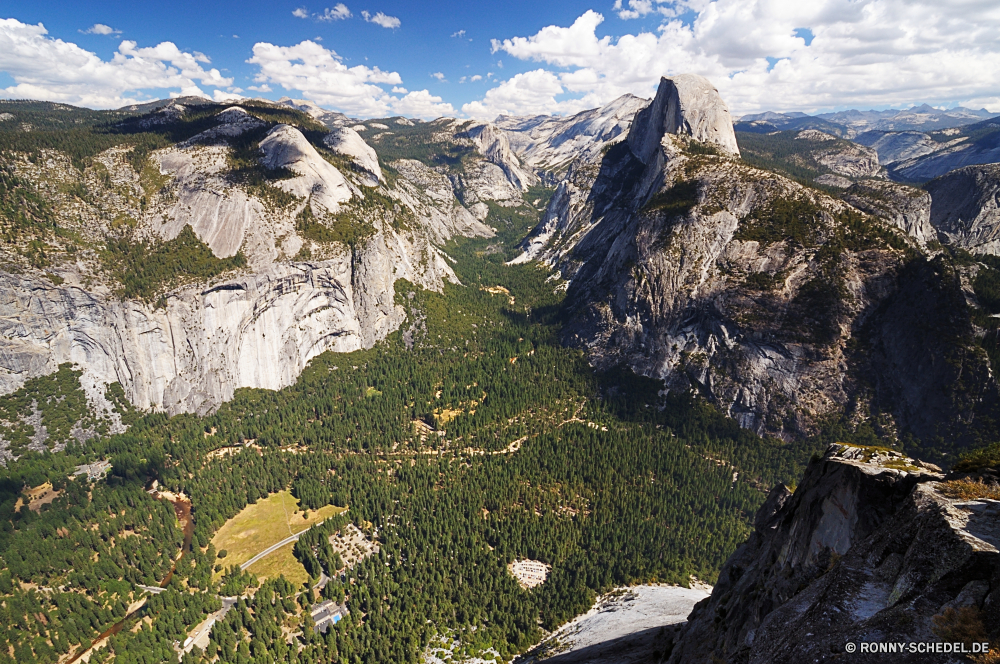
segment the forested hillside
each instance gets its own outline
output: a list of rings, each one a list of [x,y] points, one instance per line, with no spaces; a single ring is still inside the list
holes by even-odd
[[[125,434],[95,438],[57,453],[26,452],[2,472],[0,502],[1,661],[54,662],[60,655],[77,652],[126,615],[128,605],[145,594],[136,586],[163,582],[182,542],[169,505],[142,490],[151,479],[191,498],[194,527],[191,550],[179,562],[166,592],[147,602],[90,661],[138,662],[174,658],[172,644],[217,607],[217,592],[248,594],[213,630],[208,651],[188,653],[184,662],[359,662],[418,661],[433,635],[459,633],[468,652],[492,651],[507,659],[536,642],[541,628],[550,629],[589,607],[595,594],[616,585],[651,580],[687,584],[692,575],[711,582],[727,555],[748,533],[748,520],[775,481],[793,482],[820,441],[792,444],[758,438],[691,396],[658,396],[659,383],[622,373],[595,374],[579,352],[557,344],[561,291],[537,265],[505,266],[515,243],[535,220],[523,212],[492,217],[500,238],[462,241],[449,247],[464,286],[448,285],[443,295],[398,284],[397,297],[409,311],[404,329],[369,351],[317,357],[294,385],[281,391],[244,390],[208,418],[122,412],[132,427]],[[226,565],[209,542],[213,533],[247,504],[289,486],[313,509],[327,503],[350,506],[346,517],[380,542],[380,553],[337,577],[334,559],[320,548],[295,547],[309,570],[334,576],[322,596],[347,599],[350,615],[325,634],[314,633],[302,608],[321,598],[279,579],[261,585],[248,574],[231,573],[212,583],[212,569]],[[548,581],[532,591],[520,588],[505,566],[515,558],[535,558],[553,566]],[[107,480],[69,476],[75,465],[100,458],[113,462]],[[50,503],[28,509],[23,491],[49,482],[57,495]]]
[[[25,102],[2,134],[0,206],[6,250],[21,263],[5,277],[22,290],[2,302],[13,340],[30,316],[46,351],[71,335],[81,357],[114,356],[120,339],[158,333],[171,348],[145,365],[128,360],[96,386],[82,365],[63,362],[0,395],[0,664],[173,662],[245,664],[422,662],[435,644],[452,643],[452,660],[510,661],[614,587],[642,583],[715,583],[724,562],[750,535],[753,516],[776,484],[795,485],[811,458],[832,442],[901,446],[947,462],[965,447],[991,442],[993,402],[976,387],[999,357],[1000,262],[906,239],[904,227],[860,213],[836,193],[861,177],[870,157],[819,133],[738,134],[742,160],[699,141],[678,138],[678,183],[642,199],[627,194],[641,171],[624,140],[603,151],[604,164],[578,162],[576,194],[593,205],[593,178],[620,159],[626,167],[608,181],[646,226],[657,269],[698,254],[699,237],[680,235],[693,211],[730,223],[718,201],[732,200],[731,251],[713,267],[719,284],[737,285],[725,339],[751,339],[756,353],[782,337],[816,346],[825,381],[866,363],[899,326],[909,349],[932,358],[934,376],[904,353],[890,371],[859,373],[863,397],[810,418],[808,428],[767,421],[758,431],[782,432],[785,440],[759,435],[717,409],[721,380],[742,394],[748,387],[731,363],[709,369],[704,352],[670,348],[706,379],[681,385],[636,375],[625,362],[593,363],[595,343],[567,345],[575,291],[597,283],[605,268],[572,273],[542,260],[522,261],[517,248],[532,229],[572,208],[568,188],[512,183],[450,119],[421,124],[394,117],[354,125],[377,150],[374,170],[361,179],[358,163],[325,147],[328,130],[298,110],[247,103],[248,111],[205,104],[141,115],[93,112]],[[134,233],[140,222],[124,213],[87,238],[78,201],[147,209],[170,177],[153,165],[156,152],[208,133],[188,157],[217,159],[212,186],[173,183],[174,190],[216,196],[216,184],[268,218],[286,215],[266,254],[248,239],[219,251],[192,226],[179,224],[172,239]],[[296,534],[287,513],[278,530],[299,577],[257,572],[250,553],[239,560],[217,542],[255,504],[284,509],[284,496],[313,518]],[[964,428],[932,428],[919,440],[884,418],[908,372],[924,373],[938,408],[952,409]],[[116,311],[144,315],[51,334],[35,292],[56,289],[72,324],[96,307],[89,290],[96,279]],[[306,174],[265,166],[264,142],[276,126],[287,136],[281,154],[314,155]],[[284,389],[232,389],[221,398],[174,408],[195,374],[208,392],[229,381]],[[259,382],[237,382],[230,364],[187,373],[155,372],[183,361],[198,369],[231,352]],[[330,212],[312,208],[313,196],[345,172],[351,193]],[[43,364],[17,336],[7,355],[20,371],[0,375],[10,382]],[[129,402],[126,381],[146,379],[162,399],[145,411]],[[667,300],[631,256],[619,263],[657,306]],[[270,382],[275,367],[310,347],[362,351],[310,353],[285,382]],[[508,566],[527,559],[548,570],[539,586],[521,585]],[[898,293],[848,326],[841,314],[865,297]],[[60,158],[72,183],[21,178]],[[348,559],[334,544],[347,531],[372,545]],[[82,277],[69,267],[66,288],[55,266],[73,265],[81,254],[100,268]],[[223,335],[222,305],[230,306],[232,329],[253,332],[253,345]],[[137,188],[117,184],[101,160],[118,159]],[[321,171],[303,198],[278,187]],[[594,245],[614,247],[636,227],[623,225]],[[792,425],[803,404],[784,396],[778,403]],[[800,355],[789,354],[788,384],[803,377]],[[860,277],[877,268],[887,274],[850,294]],[[314,617],[334,606],[341,620],[319,626]],[[271,302],[300,294],[295,308],[268,310]],[[752,185],[745,196],[734,188],[734,172]],[[937,412],[915,400],[913,420]],[[227,273],[255,271],[256,277],[222,282]],[[722,305],[718,297],[696,312],[702,318]],[[366,314],[318,320],[355,307]],[[734,351],[712,344],[728,363]],[[912,292],[936,295],[912,303]]]

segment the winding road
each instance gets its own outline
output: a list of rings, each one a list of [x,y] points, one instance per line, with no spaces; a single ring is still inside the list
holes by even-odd
[[[290,536],[270,546],[247,561],[239,566],[241,570],[245,570],[251,565],[282,547],[298,540],[300,536],[309,530],[309,527],[297,533]],[[329,519],[325,519],[314,524],[310,528],[321,524]]]

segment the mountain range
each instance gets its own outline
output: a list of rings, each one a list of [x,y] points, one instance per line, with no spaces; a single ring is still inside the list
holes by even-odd
[[[776,130],[814,128],[810,123],[820,122],[835,126],[848,137],[869,131],[934,131],[972,124],[996,116],[985,109],[972,110],[960,106],[948,109],[937,109],[925,103],[905,110],[894,109],[861,111],[855,109],[817,114],[812,116],[801,112],[783,113],[770,111],[742,116],[736,120],[738,130]]]
[[[952,495],[940,468],[995,440],[1000,414],[1000,175],[1000,124],[983,111],[914,109],[806,115],[765,113],[733,120],[715,86],[698,75],[663,77],[652,101],[626,95],[605,106],[566,117],[500,117],[490,123],[444,117],[428,122],[401,117],[355,120],[303,100],[245,100],[224,104],[186,97],[100,112],[41,102],[0,102],[0,393],[19,395],[45,377],[76,370],[83,393],[72,421],[45,423],[39,394],[24,396],[31,408],[0,410],[0,459],[4,464],[126,432],[136,412],[182,415],[173,422],[198,422],[184,443],[207,446],[217,430],[192,418],[227,412],[245,387],[279,390],[341,369],[317,359],[384,346],[398,334],[401,353],[428,342],[427,317],[464,322],[470,299],[432,300],[455,289],[510,303],[495,319],[468,323],[464,346],[484,327],[550,325],[557,342],[606,378],[587,398],[601,406],[581,420],[582,404],[560,403],[551,430],[575,422],[597,435],[610,427],[596,416],[639,383],[658,398],[627,404],[636,421],[657,432],[669,398],[705,404],[699,434],[759,435],[775,458],[834,435],[878,441],[883,447],[835,446],[811,462],[798,491],[752,479],[762,504],[749,538],[721,569],[719,584],[659,655],[672,661],[789,662],[835,655],[836,643],[863,628],[901,639],[932,639],[936,615],[974,605],[995,634],[996,533],[979,516],[993,514],[993,502],[969,506]],[[422,385],[435,397],[425,404],[407,392],[417,444],[444,437],[446,423],[468,411],[459,439],[469,458],[516,454],[537,422],[501,403],[498,420],[523,434],[498,451],[484,452],[475,414],[498,401],[469,376],[456,409],[434,403],[457,385]],[[435,341],[461,364],[499,354],[504,377],[543,355],[542,344],[525,336],[464,352],[461,337]],[[550,301],[533,308],[484,278],[508,268],[537,278]],[[336,396],[308,407],[309,445],[328,426]],[[235,420],[247,430],[230,446],[276,447],[274,431]],[[702,459],[724,474],[723,494],[748,470],[704,453]],[[386,484],[426,468],[415,462],[385,468]],[[478,263],[462,272],[456,248],[473,242]],[[586,518],[597,497],[553,511]],[[642,475],[641,485],[673,484],[678,478]],[[579,381],[551,366],[551,381]],[[383,394],[372,381],[362,391],[365,400]],[[397,547],[393,564],[419,554]],[[380,495],[375,521],[393,502]],[[517,388],[505,386],[504,399],[517,403]],[[435,475],[419,480],[438,491]],[[388,371],[382,383],[404,380]]]

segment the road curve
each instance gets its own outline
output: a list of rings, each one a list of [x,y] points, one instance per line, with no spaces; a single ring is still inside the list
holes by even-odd
[[[286,545],[294,542],[298,540],[300,536],[309,530],[309,527],[276,543],[259,553],[249,560],[240,565],[240,570],[245,570],[254,563],[272,553],[276,550]],[[325,522],[325,519],[312,525],[318,525]]]

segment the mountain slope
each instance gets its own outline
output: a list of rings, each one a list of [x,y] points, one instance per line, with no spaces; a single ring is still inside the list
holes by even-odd
[[[625,95],[603,107],[564,117],[552,116],[518,117],[500,116],[495,124],[507,134],[512,150],[548,182],[555,184],[565,173],[570,163],[577,160],[589,161],[598,157],[605,146],[625,135],[636,113],[648,104],[649,100],[639,98],[632,95]]]
[[[910,190],[887,192],[872,184],[852,191],[877,216],[873,217],[840,200],[728,157],[727,140],[703,142],[662,129],[674,125],[650,112],[666,106],[663,85],[657,98],[633,123],[628,139],[608,150],[600,164],[573,163],[541,222],[525,242],[521,260],[540,259],[556,267],[569,282],[564,339],[587,350],[592,362],[603,368],[624,365],[644,375],[665,379],[668,390],[697,389],[747,428],[788,437],[801,435],[827,416],[845,414],[865,420],[888,416],[894,427],[928,437],[953,416],[920,406],[957,376],[903,371],[904,366],[919,366],[921,357],[937,366],[956,366],[971,383],[951,393],[944,408],[965,412],[974,401],[966,390],[996,393],[983,352],[977,350],[970,315],[963,304],[962,279],[911,278],[909,264],[919,259],[918,245],[931,239],[923,202],[909,209]],[[953,329],[963,354],[953,355],[949,334],[932,330],[909,346],[892,323],[937,307],[957,317]],[[867,377],[880,361],[900,370],[906,388],[874,384]],[[990,399],[971,419],[979,422],[996,404]],[[875,315],[893,301],[894,315]]]
[[[854,662],[884,662],[959,661],[950,655],[909,650],[909,645],[964,641],[984,642],[1000,630],[994,607],[998,598],[993,580],[1000,566],[1000,537],[995,518],[996,469],[944,477],[933,468],[888,449],[833,445],[822,458],[811,463],[795,492],[777,485],[755,517],[755,533],[729,558],[709,599],[697,604],[671,653],[670,664],[701,661],[767,663],[841,660],[844,652]],[[867,642],[904,644],[906,649],[891,655],[866,653]]]
[[[94,410],[106,411],[105,384],[120,383],[128,400],[135,406],[176,412],[213,410],[241,387],[279,388],[292,383],[311,358],[327,350],[343,352],[370,347],[401,324],[404,310],[394,302],[394,283],[400,279],[434,291],[457,278],[436,246],[457,236],[490,237],[486,208],[498,195],[506,205],[521,205],[521,193],[487,157],[473,152],[456,173],[496,168],[504,188],[477,188],[478,216],[464,206],[451,179],[433,170],[400,172],[391,183],[380,184],[378,157],[357,133],[327,148],[327,129],[302,113],[280,106],[252,102],[229,108],[210,103],[192,107],[169,101],[142,115],[97,114],[79,159],[73,156],[82,144],[59,130],[2,134],[5,195],[6,265],[0,307],[0,389],[6,392],[69,361],[81,366]],[[31,200],[35,206],[19,213],[14,200]],[[101,141],[118,144],[101,150]]]
[[[992,119],[954,129],[949,129],[929,134],[933,142],[931,151],[899,159],[892,164],[889,173],[895,179],[908,182],[924,182],[965,166],[1000,162],[1000,120]]]

